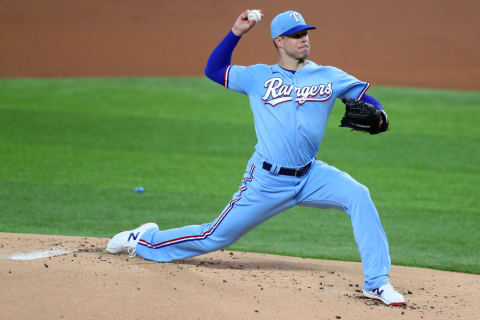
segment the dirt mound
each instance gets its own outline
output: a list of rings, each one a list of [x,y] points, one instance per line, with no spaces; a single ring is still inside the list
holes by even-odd
[[[173,263],[158,263],[121,255],[111,255],[103,252],[108,239],[0,233],[0,279],[2,286],[0,293],[0,308],[5,319],[197,319],[375,319],[467,319],[480,312],[480,306],[475,302],[480,300],[480,275],[474,275],[415,268],[392,266],[391,280],[407,299],[407,307],[387,307],[382,304],[363,298],[361,293],[362,281],[361,265],[357,263],[307,259],[259,254],[222,251]],[[21,260],[43,255],[43,259]]]

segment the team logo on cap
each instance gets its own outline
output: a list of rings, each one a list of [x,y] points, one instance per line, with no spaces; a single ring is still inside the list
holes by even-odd
[[[304,104],[306,102],[324,102],[330,99],[333,93],[332,84],[331,83],[300,87],[296,87],[293,85],[287,85],[283,84],[283,80],[280,78],[271,78],[265,82],[264,87],[267,89],[263,97],[264,104],[269,104],[274,107],[279,104],[285,102],[294,101],[300,105]],[[297,97],[294,99],[292,94],[293,94]]]
[[[299,13],[295,12],[294,12],[290,14],[291,17],[295,19],[297,23],[300,23],[301,21],[300,17],[301,17]]]

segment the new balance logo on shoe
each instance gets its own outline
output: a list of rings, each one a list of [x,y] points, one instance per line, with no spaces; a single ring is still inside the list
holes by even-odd
[[[130,241],[132,239],[135,241],[139,235],[140,232],[135,233],[137,234],[131,233],[130,234],[127,241]]]
[[[371,291],[375,292],[380,296],[384,291],[385,290],[380,290],[380,288],[378,288]]]

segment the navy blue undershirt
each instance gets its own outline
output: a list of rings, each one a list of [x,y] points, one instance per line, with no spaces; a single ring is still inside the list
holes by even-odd
[[[231,60],[233,52],[241,37],[237,36],[230,30],[226,36],[217,46],[212,52],[208,60],[204,71],[206,76],[212,80],[224,86],[224,77],[226,68],[231,64]]]
[[[295,70],[291,70],[284,68],[280,66],[280,68],[281,68],[286,71],[290,72],[290,73],[294,74],[297,72]]]
[[[225,37],[217,46],[212,52],[208,59],[207,64],[204,70],[206,76],[210,79],[224,86],[225,76],[225,72],[228,66],[231,65],[231,60],[233,52],[241,37],[236,35],[230,30],[228,34]],[[383,110],[381,103],[372,96],[364,94],[361,100],[368,103],[375,105],[378,109]],[[283,69],[290,72],[295,73],[295,71],[282,68]]]

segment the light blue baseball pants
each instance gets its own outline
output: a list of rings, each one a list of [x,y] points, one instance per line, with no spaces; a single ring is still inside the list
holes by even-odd
[[[368,189],[347,174],[319,160],[315,160],[307,173],[301,177],[272,174],[262,168],[263,161],[254,155],[248,164],[240,188],[219,216],[210,223],[165,230],[151,229],[144,233],[136,249],[136,253],[143,258],[160,262],[164,262],[191,257],[210,252],[226,247],[263,222],[279,213],[296,205],[320,208],[335,208],[343,210],[350,216],[354,235],[361,257],[365,282],[364,290],[372,290],[389,282],[388,277],[391,264],[387,240],[376,209],[371,199]]]

